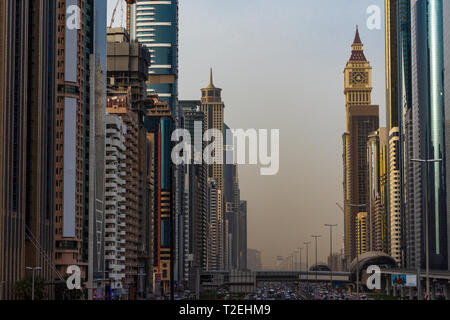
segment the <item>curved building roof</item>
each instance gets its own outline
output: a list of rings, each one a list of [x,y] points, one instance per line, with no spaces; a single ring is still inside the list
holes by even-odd
[[[349,271],[353,274],[356,273],[357,261],[359,266],[358,269],[360,271],[371,265],[377,265],[381,267],[384,266],[393,267],[397,266],[394,258],[387,254],[382,252],[375,252],[367,252],[359,255],[358,258],[353,259],[349,267]]]

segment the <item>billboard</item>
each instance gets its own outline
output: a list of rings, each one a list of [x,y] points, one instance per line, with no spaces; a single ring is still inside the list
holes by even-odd
[[[397,274],[393,274],[391,280],[392,278],[392,285],[398,287],[402,287],[400,286],[407,287],[416,287],[417,285],[417,276],[415,275]]]

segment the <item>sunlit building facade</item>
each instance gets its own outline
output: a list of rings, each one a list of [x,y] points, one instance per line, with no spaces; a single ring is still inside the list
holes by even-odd
[[[368,165],[369,193],[368,197],[369,201],[368,223],[369,241],[369,250],[388,253],[388,224],[387,192],[387,157],[386,128],[380,128],[368,137]]]
[[[346,258],[350,261],[356,257],[356,219],[358,212],[366,212],[366,208],[369,203],[368,194],[367,160],[367,143],[369,134],[370,134],[379,128],[379,107],[376,105],[372,105],[371,97],[372,87],[372,68],[363,51],[363,46],[357,29],[352,48],[351,56],[344,70],[344,92],[346,99],[346,124],[345,131],[343,135],[343,160],[344,180],[343,184],[344,198],[344,231],[345,241],[344,245]]]
[[[368,224],[368,216],[367,212],[359,212],[356,217],[356,251],[358,255],[360,255],[369,251],[369,247]]]

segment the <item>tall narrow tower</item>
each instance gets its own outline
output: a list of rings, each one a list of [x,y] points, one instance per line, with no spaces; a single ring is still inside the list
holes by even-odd
[[[378,129],[379,123],[379,107],[371,104],[372,80],[372,68],[369,63],[364,54],[362,42],[357,28],[353,43],[351,56],[344,70],[344,92],[346,99],[346,130],[343,136],[343,159],[344,181],[343,183],[345,212],[344,222],[345,240],[345,253],[348,260],[353,259],[356,255],[356,239],[355,227],[357,212],[367,212],[368,198],[368,192],[367,187],[368,183],[367,170],[367,154],[366,150],[368,138],[368,135]]]
[[[201,89],[202,94],[201,103],[201,111],[205,114],[204,130],[213,129],[219,130],[222,135],[224,127],[224,111],[225,105],[221,98],[221,93],[222,89],[215,87],[213,83],[213,73],[211,68],[210,75],[210,84],[205,88]],[[216,260],[215,268],[219,269],[223,269],[223,252],[224,218],[222,205],[218,205],[216,215],[217,222],[216,225],[217,230],[213,231],[217,238],[217,248],[209,252],[217,252],[217,257],[212,258],[215,262]],[[223,152],[219,152],[219,154],[213,155],[218,158],[216,163],[209,165],[208,170],[208,177],[213,178],[216,184],[217,190],[218,203],[222,204],[223,202],[224,187],[223,176]],[[211,258],[207,259],[211,261]]]

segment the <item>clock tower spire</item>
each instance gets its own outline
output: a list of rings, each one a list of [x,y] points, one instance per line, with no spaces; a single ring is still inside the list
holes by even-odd
[[[354,40],[351,46],[352,50],[350,58],[347,63],[344,72],[345,83],[344,86],[344,93],[346,97],[346,102],[347,110],[349,105],[371,105],[372,79],[372,68],[369,61],[366,58],[363,49],[363,44],[360,37],[358,27],[356,27],[356,32]]]

